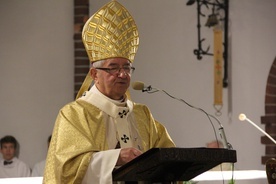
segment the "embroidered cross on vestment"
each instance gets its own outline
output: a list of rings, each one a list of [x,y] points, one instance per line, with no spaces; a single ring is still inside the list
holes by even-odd
[[[128,138],[124,133],[123,137],[121,137],[121,140],[126,143],[127,143],[127,140],[129,140],[129,136]]]
[[[118,114],[120,117],[121,118],[122,118],[127,115],[127,113],[130,111],[123,110],[123,111],[118,113]]]

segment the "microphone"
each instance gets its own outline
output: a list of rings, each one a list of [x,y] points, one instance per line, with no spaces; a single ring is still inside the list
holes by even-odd
[[[136,81],[132,83],[132,88],[135,90],[142,90],[142,92],[149,92],[153,90],[151,89],[153,89],[150,85],[145,87],[145,84],[143,82],[139,81]]]
[[[276,144],[276,141],[268,134],[253,122],[249,119],[247,118],[245,114],[240,114],[239,117],[240,122],[241,121],[245,121],[246,120],[247,121],[255,127],[265,135],[274,143]]]
[[[224,147],[224,148],[231,149],[232,149],[232,145],[229,143],[228,143],[223,126],[222,125],[218,119],[214,116],[210,114],[209,114],[204,110],[200,108],[194,106],[190,104],[184,100],[179,98],[177,98],[171,95],[164,90],[158,89],[159,88],[154,88],[150,85],[148,86],[144,86],[146,85],[142,82],[140,81],[136,81],[132,83],[132,88],[135,90],[141,90],[142,92],[153,93],[160,91],[164,93],[170,97],[174,99],[184,103],[190,107],[200,111],[204,113],[206,115],[210,122],[212,126],[215,133],[215,136],[217,140],[216,132],[213,124],[210,118],[210,117],[216,120],[220,127],[219,129],[219,133],[223,143]]]
[[[144,88],[144,83],[140,81],[136,81],[132,83],[132,88],[135,90],[143,90]]]

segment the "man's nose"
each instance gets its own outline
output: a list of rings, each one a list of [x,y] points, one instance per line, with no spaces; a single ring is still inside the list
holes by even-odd
[[[126,77],[127,76],[127,72],[122,68],[120,68],[118,75],[120,77]]]

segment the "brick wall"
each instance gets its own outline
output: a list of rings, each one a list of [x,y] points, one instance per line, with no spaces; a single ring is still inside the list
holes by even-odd
[[[89,0],[74,0],[74,58],[75,62],[74,67],[75,65],[74,72],[74,97],[76,97],[77,93],[81,86],[81,85],[85,78],[89,70],[89,60],[82,42],[81,33],[84,25],[89,16]]]
[[[261,116],[261,123],[265,125],[265,131],[274,139],[276,139],[276,58],[275,58],[270,70],[267,81],[266,91],[265,102],[265,116]],[[266,164],[264,163],[270,158],[276,158],[276,146],[270,139],[265,136],[261,136],[261,143],[265,145],[265,156],[262,156],[262,164]]]

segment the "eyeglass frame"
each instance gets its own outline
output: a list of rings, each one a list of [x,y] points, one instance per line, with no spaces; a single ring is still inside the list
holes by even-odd
[[[112,75],[117,75],[121,73],[121,68],[124,72],[125,73],[130,75],[135,71],[135,67],[131,66],[125,66],[121,67],[114,67],[110,68],[106,67],[95,67],[95,69],[101,70],[106,72]],[[126,69],[129,69],[129,72],[126,71]],[[114,73],[112,72],[113,70],[114,72]],[[129,68],[126,68],[127,67]]]

